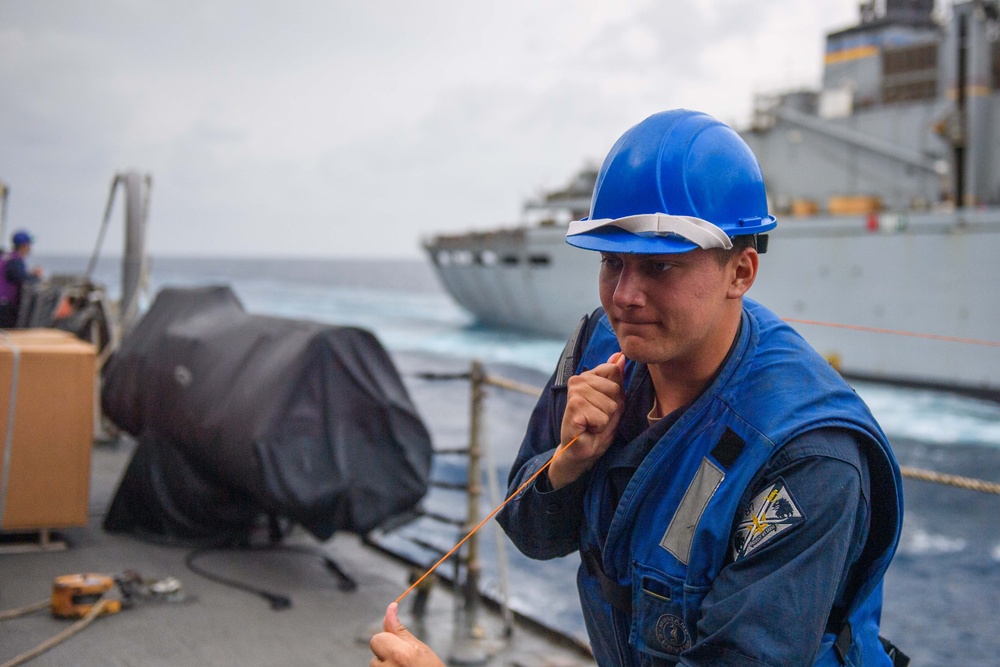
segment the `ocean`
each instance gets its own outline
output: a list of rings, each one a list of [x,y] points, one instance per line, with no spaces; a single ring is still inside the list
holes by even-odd
[[[249,312],[369,328],[392,355],[439,449],[468,443],[469,387],[461,381],[427,379],[424,374],[466,372],[474,359],[484,363],[488,372],[540,387],[549,377],[564,341],[493,330],[478,325],[443,292],[429,264],[421,260],[199,259],[153,258],[145,304],[164,286],[230,285]],[[1000,496],[906,478],[904,485],[906,509],[902,542],[886,579],[882,632],[911,657],[915,666],[952,664],[994,666],[1000,664]],[[940,392],[853,382],[889,436],[901,465],[1000,482],[1000,404]],[[502,539],[504,557],[497,550],[497,532],[488,526],[482,531],[483,585],[491,595],[500,596],[504,588],[497,576],[498,562],[509,561],[508,595],[513,608],[552,628],[582,640],[586,637],[575,591],[576,556],[544,562],[527,560]],[[491,387],[487,392],[484,435],[500,494],[535,399]],[[437,556],[421,544],[431,543],[446,550],[462,537],[454,528],[423,519],[393,532],[375,535],[380,544],[430,565]],[[425,500],[426,509],[458,517],[464,512],[464,499],[449,491],[434,488]],[[41,257],[36,261],[49,273],[81,273],[87,265],[87,257]],[[436,460],[432,476],[439,481],[464,479],[464,459],[443,455]],[[115,297],[119,275],[118,260],[101,260],[94,275]],[[484,515],[502,499],[486,493],[481,509]]]

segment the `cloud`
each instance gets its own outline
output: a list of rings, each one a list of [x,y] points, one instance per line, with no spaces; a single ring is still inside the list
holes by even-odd
[[[854,4],[839,0],[748,2],[733,0],[629,0],[622,3],[430,0],[420,3],[386,0],[363,3],[108,0],[86,3],[0,3],[0,177],[11,186],[10,224],[36,230],[39,252],[90,252],[113,175],[131,167],[153,175],[149,244],[153,253],[214,255],[417,256],[422,235],[515,222],[523,199],[543,187],[562,186],[583,163],[597,161],[623,130],[652,112],[676,106],[698,107],[734,123],[746,122],[754,91],[818,82],[823,31],[853,21]],[[117,248],[121,233],[113,231],[106,247]]]

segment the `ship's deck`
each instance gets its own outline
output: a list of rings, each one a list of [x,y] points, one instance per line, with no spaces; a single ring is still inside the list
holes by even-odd
[[[359,584],[355,591],[343,592],[320,559],[298,553],[216,552],[199,557],[197,565],[210,571],[290,596],[292,606],[276,612],[262,598],[203,578],[184,566],[191,549],[158,545],[103,531],[100,524],[133,449],[129,441],[94,446],[89,526],[60,532],[69,547],[62,551],[0,554],[0,609],[14,609],[50,596],[56,575],[91,572],[114,575],[132,569],[148,580],[175,577],[181,581],[185,599],[179,602],[145,601],[111,616],[100,617],[76,635],[27,663],[37,667],[96,665],[186,666],[191,665],[367,665],[371,657],[367,640],[379,628],[386,605],[405,590],[410,572],[405,564],[365,546],[357,536],[342,534],[321,545],[307,535],[293,535],[289,543],[320,546]],[[454,664],[569,666],[593,664],[579,651],[529,627],[517,627],[510,643],[503,643],[500,616],[485,610],[478,616],[486,638],[480,641],[454,638],[455,598],[440,585],[431,592],[424,623],[413,622],[409,612],[413,596],[403,602],[403,622],[445,656],[455,656]],[[42,611],[0,623],[0,664],[31,649],[73,624]],[[478,659],[492,653],[487,663]]]
[[[114,574],[133,569],[149,580],[172,576],[181,580],[188,599],[180,603],[142,603],[115,616],[100,618],[78,635],[29,663],[33,666],[92,665],[368,665],[367,639],[378,629],[386,605],[405,589],[411,572],[406,565],[364,545],[355,535],[340,534],[321,546],[306,535],[293,535],[292,543],[322,547],[359,585],[357,590],[345,593],[318,558],[293,553],[211,554],[198,559],[198,565],[217,574],[244,581],[291,597],[292,608],[274,612],[263,599],[205,579],[184,566],[189,549],[156,545],[101,531],[101,519],[132,452],[130,442],[96,446],[93,453],[90,526],[63,531],[70,545],[66,551],[0,555],[0,609],[7,610],[49,597],[57,575],[88,572]],[[886,579],[882,630],[918,664],[996,665],[1000,645],[994,626],[1000,599],[1000,495],[905,478],[906,511],[902,541]],[[421,412],[426,415],[438,446],[447,447],[466,437],[467,383],[423,380],[416,373],[432,368],[444,371],[464,370],[464,365],[402,354],[399,367]],[[901,465],[1000,483],[1000,448],[984,443],[937,443],[894,437],[893,446]],[[454,643],[454,599],[445,586],[437,586],[430,597],[428,614],[422,626],[405,617],[403,622],[445,656],[495,648],[501,625],[498,615],[483,611],[485,642]],[[594,665],[579,649],[520,623],[508,648],[483,664],[532,667]],[[0,623],[0,664],[35,646],[71,624],[42,612]],[[535,399],[509,392],[493,391],[488,402],[489,441],[495,445],[516,443]],[[533,579],[521,568],[511,581],[544,590],[530,607],[542,614],[558,605],[548,595],[575,596],[575,592],[537,585],[541,576],[531,563]],[[959,433],[963,422],[954,411],[941,414],[941,428]],[[992,405],[969,403],[961,411],[980,410],[988,421],[994,413]],[[404,616],[414,598],[404,600]],[[538,378],[513,376],[529,383]]]

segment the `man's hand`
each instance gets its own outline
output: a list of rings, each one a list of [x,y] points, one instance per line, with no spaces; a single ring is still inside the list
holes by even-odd
[[[369,643],[374,657],[370,662],[370,667],[445,667],[444,663],[437,657],[431,649],[411,634],[398,620],[398,605],[394,602],[388,606],[384,619],[383,626],[384,631],[373,636]]]
[[[573,439],[577,438],[572,447],[553,461],[548,471],[549,480],[553,488],[557,489],[575,480],[588,471],[611,445],[624,405],[623,377],[626,358],[619,352],[612,355],[607,362],[593,369],[570,378],[567,384],[567,405],[563,417],[561,428],[560,450],[566,447]]]

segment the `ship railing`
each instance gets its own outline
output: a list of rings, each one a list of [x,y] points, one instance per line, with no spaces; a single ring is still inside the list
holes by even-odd
[[[460,548],[441,564],[451,566],[450,583],[456,592],[455,631],[448,662],[466,665],[487,664],[490,658],[486,633],[480,622],[480,613],[484,600],[499,611],[502,620],[501,631],[504,639],[509,640],[514,634],[515,614],[509,605],[509,569],[506,552],[506,539],[498,523],[491,521],[496,544],[497,598],[485,598],[480,587],[482,568],[480,534],[475,530],[482,520],[483,485],[484,477],[490,505],[497,508],[504,499],[497,478],[493,451],[486,438],[484,413],[487,386],[535,397],[541,394],[541,388],[486,373],[482,363],[473,361],[468,372],[446,373],[417,373],[418,379],[430,381],[468,381],[470,389],[470,401],[468,443],[452,447],[435,447],[433,456],[460,456],[466,458],[466,476],[461,482],[432,479],[429,486],[433,489],[464,492],[466,497],[465,517],[460,518],[420,508],[409,520],[423,518],[456,528],[456,540],[468,536]],[[437,578],[432,576],[416,586],[410,612],[419,619],[427,609],[428,598]],[[519,621],[562,641],[589,655],[588,647],[531,618],[516,613]],[[406,539],[427,552],[444,558],[448,550],[428,539],[410,534]],[[414,563],[411,584],[425,573]],[[386,527],[383,532],[391,532],[394,527]]]
[[[452,655],[461,655],[461,664],[486,664],[489,657],[480,646],[486,634],[479,622],[479,612],[484,599],[480,587],[480,577],[482,570],[480,536],[474,530],[481,522],[482,481],[486,478],[490,503],[495,508],[504,500],[498,487],[492,449],[488,446],[484,430],[484,412],[488,386],[533,397],[541,396],[542,388],[486,372],[481,362],[473,361],[468,372],[446,373],[418,373],[418,379],[435,381],[468,381],[470,386],[469,434],[467,446],[435,448],[435,456],[467,456],[467,475],[463,482],[432,480],[431,486],[438,489],[463,491],[466,495],[466,513],[464,519],[420,509],[417,516],[455,527],[460,537],[468,535],[463,547],[450,557],[453,566],[452,585],[459,593],[455,610],[456,630]],[[490,605],[500,610],[504,637],[509,638],[513,635],[515,614],[509,606],[509,571],[506,554],[506,540],[498,523],[491,521],[496,539],[499,600],[489,599]],[[1000,483],[901,465],[901,477],[975,491],[1000,495]],[[412,611],[415,616],[423,616],[435,577],[415,589]],[[423,549],[444,556],[447,550],[429,540],[411,536],[407,538]],[[518,619],[550,633],[559,634],[534,620],[518,614]],[[414,563],[412,582],[423,573]],[[586,647],[578,644],[571,638],[562,637],[585,651]]]

